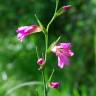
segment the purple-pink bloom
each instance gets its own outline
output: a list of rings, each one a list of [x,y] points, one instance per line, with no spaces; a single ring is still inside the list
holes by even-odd
[[[60,83],[58,82],[51,82],[47,85],[51,88],[59,88],[60,87]]]
[[[74,55],[74,52],[71,51],[71,43],[61,43],[55,46],[50,50],[55,53],[56,53],[56,55],[58,58],[58,66],[61,68],[65,67],[64,66],[64,65],[68,65],[69,63],[69,58]]]
[[[24,26],[20,27],[15,31],[18,33],[17,36],[18,40],[20,40],[22,42],[26,36],[31,35],[29,34],[34,33],[42,31],[42,28],[36,25],[32,25],[28,26]]]
[[[37,64],[42,65],[46,64],[45,63],[45,60],[43,58],[39,58],[37,61]]]
[[[66,11],[71,9],[73,7],[71,5],[70,5],[63,6],[63,9],[66,10]]]

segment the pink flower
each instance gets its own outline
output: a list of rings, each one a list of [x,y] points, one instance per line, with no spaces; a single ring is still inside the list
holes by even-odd
[[[60,83],[58,82],[51,82],[47,85],[51,88],[59,88],[60,87]]]
[[[52,52],[56,53],[56,55],[58,58],[58,66],[61,68],[65,67],[63,66],[69,64],[69,58],[75,54],[71,51],[71,44],[69,43],[61,43],[59,44],[58,45],[53,47],[51,50]]]
[[[66,5],[68,6],[64,6],[63,9],[66,10],[66,11],[71,9],[73,7],[70,5]]]
[[[41,29],[39,26],[35,25],[32,25],[28,26],[24,26],[20,27],[15,31],[18,33],[17,36],[18,40],[20,40],[22,42],[26,36],[31,35],[29,34],[34,33],[42,31],[42,27]]]
[[[43,58],[39,58],[37,62],[37,64],[42,65],[46,64],[45,63],[45,60]]]

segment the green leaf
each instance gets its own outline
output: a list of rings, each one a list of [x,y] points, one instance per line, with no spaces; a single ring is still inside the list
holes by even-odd
[[[40,20],[39,19],[35,13],[35,17],[39,25],[43,30],[42,30],[44,34],[46,32],[44,27]]]
[[[54,73],[54,69],[53,69],[51,74],[47,82],[48,84],[50,82],[52,78]]]
[[[20,88],[27,86],[38,85],[42,85],[42,82],[34,81],[30,82],[25,82],[20,84],[16,86],[11,89],[10,88],[6,94],[7,95],[11,94],[12,92]]]

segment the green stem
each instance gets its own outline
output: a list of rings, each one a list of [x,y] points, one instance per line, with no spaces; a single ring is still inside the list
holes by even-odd
[[[44,69],[42,71],[42,75],[44,87],[44,96],[47,96],[47,89],[46,82],[45,78]]]
[[[55,12],[52,18],[48,24],[46,29],[44,33],[45,37],[45,61],[46,63],[47,56],[48,42],[48,31],[50,26],[54,19],[55,19],[58,5],[59,1],[60,0],[56,0],[56,5]],[[42,70],[42,75],[44,87],[44,96],[48,96],[47,87],[47,83],[45,79],[45,73],[44,75],[45,68],[45,66]],[[51,77],[50,76],[50,78],[51,78]]]
[[[45,67],[42,67],[44,68],[40,71],[42,71],[42,75],[44,87],[44,96],[48,96],[47,93],[47,83],[45,77]],[[45,36],[45,61],[46,63],[47,55],[48,43],[48,33],[46,31]]]
[[[46,31],[45,38],[45,63],[47,58],[47,54],[48,44],[48,33]]]
[[[44,75],[45,71],[44,73],[45,69],[45,66],[42,70],[42,74],[44,87],[44,96],[47,96],[47,84],[45,78],[45,73]],[[45,61],[46,63],[47,55],[48,43],[48,33],[46,31],[45,38]]]
[[[36,45],[36,49],[37,59],[39,59],[38,49]]]
[[[56,16],[58,6],[59,0],[56,0],[56,5],[54,14],[52,18],[48,24],[47,27],[47,33],[51,24],[54,20]]]

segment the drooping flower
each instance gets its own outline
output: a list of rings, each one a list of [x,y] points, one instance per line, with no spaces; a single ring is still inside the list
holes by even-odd
[[[37,64],[42,65],[46,64],[45,63],[45,60],[43,58],[39,58],[37,61]]]
[[[60,83],[58,82],[51,82],[47,85],[51,88],[59,88],[60,87]]]
[[[36,25],[31,25],[29,26],[24,26],[20,27],[15,31],[18,33],[17,36],[18,40],[20,40],[22,42],[26,36],[30,35],[30,34],[42,31],[42,28]]]
[[[63,6],[63,9],[66,11],[71,9],[72,7],[72,5],[65,5],[67,6]]]
[[[65,67],[64,66],[64,65],[68,65],[69,63],[69,58],[75,54],[71,51],[71,43],[61,43],[55,46],[50,50],[55,53],[56,53],[56,55],[58,58],[58,66],[61,68]]]

